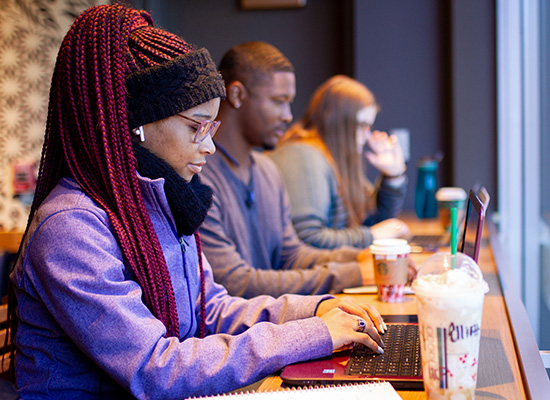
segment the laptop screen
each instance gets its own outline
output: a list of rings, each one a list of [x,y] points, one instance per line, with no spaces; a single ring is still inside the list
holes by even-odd
[[[460,247],[460,251],[469,256],[477,262],[478,258],[482,232],[483,228],[483,221],[485,214],[485,207],[477,196],[473,191],[470,191],[467,207],[466,214],[465,226],[463,234],[462,243]]]

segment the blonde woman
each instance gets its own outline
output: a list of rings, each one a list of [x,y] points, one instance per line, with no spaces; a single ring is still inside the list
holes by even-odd
[[[286,132],[275,150],[270,155],[281,170],[290,199],[292,220],[299,237],[306,243],[322,248],[333,248],[346,245],[362,248],[369,246],[373,240],[378,238],[407,236],[409,232],[406,224],[396,218],[402,210],[407,186],[406,167],[401,148],[395,137],[389,136],[385,132],[371,131],[378,109],[374,96],[362,83],[345,76],[339,75],[331,78],[321,85],[313,95],[306,114]],[[381,179],[376,186],[368,180],[365,174],[364,158],[381,173]]]

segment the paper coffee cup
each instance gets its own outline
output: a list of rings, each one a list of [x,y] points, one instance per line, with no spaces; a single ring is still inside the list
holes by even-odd
[[[474,399],[477,379],[479,349],[481,334],[481,326],[484,297],[488,290],[488,286],[474,260],[463,254],[437,253],[423,263],[412,286],[416,296],[420,333],[421,351],[424,385],[429,400]]]
[[[408,279],[408,258],[411,248],[405,239],[388,239],[376,239],[369,248],[373,256],[375,281],[377,286],[379,299],[384,302],[401,302],[404,298],[404,289]]]
[[[438,203],[439,215],[443,228],[446,232],[450,231],[451,222],[450,213],[451,208],[457,208],[457,228],[461,224],[464,218],[467,195],[466,191],[462,188],[458,187],[442,187],[437,191],[435,196]]]

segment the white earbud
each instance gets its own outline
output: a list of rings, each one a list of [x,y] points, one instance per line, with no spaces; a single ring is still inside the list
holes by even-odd
[[[146,141],[145,140],[143,126],[138,126],[140,127],[135,128],[132,130],[135,135],[139,135],[141,143],[142,142]]]

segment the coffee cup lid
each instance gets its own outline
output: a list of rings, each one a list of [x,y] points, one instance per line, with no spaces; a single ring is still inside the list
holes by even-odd
[[[467,193],[463,188],[459,187],[442,187],[437,191],[435,196],[437,201],[444,201],[465,200],[467,197]]]
[[[374,240],[372,245],[369,248],[372,254],[406,254],[410,253],[411,249],[406,239],[390,238],[386,239],[380,239]]]

